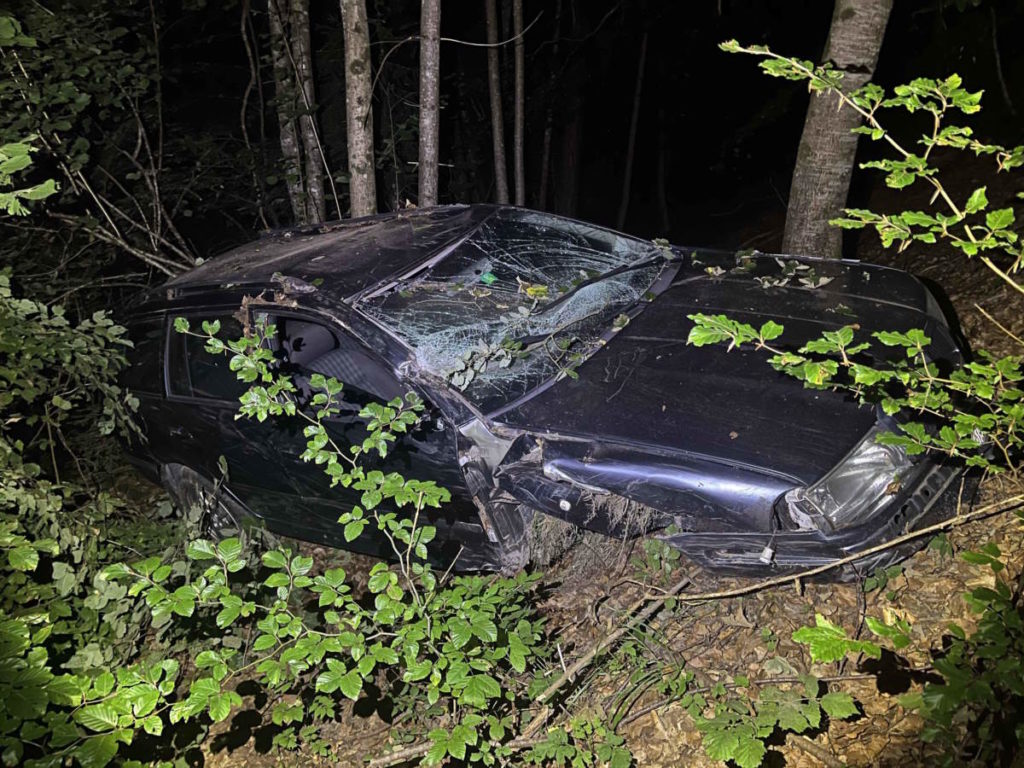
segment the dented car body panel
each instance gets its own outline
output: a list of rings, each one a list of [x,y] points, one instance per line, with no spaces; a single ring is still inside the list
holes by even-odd
[[[686,345],[690,313],[721,314],[756,325],[772,319],[786,326],[785,343],[794,348],[826,331],[852,325],[860,331],[924,329],[937,363],[955,366],[962,358],[953,332],[928,289],[904,271],[852,262],[687,249],[643,241],[579,222],[511,207],[480,205],[426,209],[277,233],[218,258],[167,284],[131,310],[129,326],[162,327],[167,339],[138,364],[161,372],[162,381],[139,394],[149,442],[133,448],[137,460],[155,473],[178,463],[216,481],[220,456],[227,460],[226,491],[273,529],[302,538],[387,556],[383,541],[366,536],[346,544],[336,517],[359,500],[343,489],[332,489],[318,466],[301,463],[301,426],[286,419],[257,424],[233,418],[238,403],[170,327],[174,317],[266,317],[278,327],[275,353],[300,382],[313,371],[338,376],[354,408],[327,427],[341,441],[360,439],[359,398],[389,399],[394,391],[416,391],[428,405],[428,415],[375,468],[438,481],[454,499],[432,519],[446,545],[435,553],[439,564],[457,555],[459,568],[513,570],[527,564],[537,519],[545,515],[617,538],[654,532],[707,568],[738,573],[784,572],[831,562],[946,514],[959,469],[878,446],[872,436],[888,422],[873,408],[835,391],[810,389],[771,368],[757,352]],[[872,500],[847,501],[862,481]],[[875,558],[880,562],[907,554],[900,550]]]

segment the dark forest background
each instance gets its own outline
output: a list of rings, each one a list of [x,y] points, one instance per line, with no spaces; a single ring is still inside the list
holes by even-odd
[[[813,1],[626,2],[552,0],[524,3],[526,205],[615,226],[621,204],[630,124],[643,39],[647,41],[625,231],[694,245],[778,247],[793,164],[809,97],[805,86],[764,78],[747,59],[719,52],[718,42],[731,38],[813,60],[819,59],[828,33],[832,5]],[[142,126],[165,140],[163,195],[182,200],[173,218],[185,251],[206,258],[262,230],[293,224],[282,177],[266,6],[245,2],[204,2],[23,4],[24,29],[56,56],[76,27],[86,37],[100,27],[122,30],[107,55],[146,73],[147,81],[132,98]],[[908,2],[895,3],[874,79],[885,87],[918,76],[960,73],[971,88],[985,88],[985,109],[974,124],[979,134],[994,141],[1013,143],[1024,124],[1024,56],[1017,41],[1024,22],[1024,5],[1014,0],[978,3]],[[441,20],[439,203],[494,200],[483,3],[444,4]],[[369,2],[378,209],[389,210],[416,201],[419,2]],[[327,205],[328,219],[348,211],[343,40],[337,3],[314,0],[309,5],[315,97],[313,109],[339,200]],[[82,169],[125,180],[134,171],[115,156],[139,143],[138,126],[114,110],[95,115],[101,90],[114,91],[107,72],[91,71],[87,54],[75,52],[82,70],[64,77],[94,100],[69,129],[88,138],[92,152]],[[508,154],[511,162],[513,45],[499,46]],[[3,94],[7,141],[12,131],[39,132],[9,87]],[[850,203],[857,206],[881,178],[855,173]],[[499,40],[512,39],[511,3],[498,3]],[[66,198],[50,208],[77,215],[82,204]],[[542,180],[545,127],[551,135],[550,162]],[[41,154],[36,171],[42,177],[54,170]],[[16,236],[0,246],[10,259]],[[96,181],[117,194],[112,178]],[[864,141],[861,160],[876,148]]]

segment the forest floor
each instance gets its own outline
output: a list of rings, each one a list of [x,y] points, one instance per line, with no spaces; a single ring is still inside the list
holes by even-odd
[[[863,580],[848,583],[792,582],[733,598],[678,605],[647,624],[643,638],[649,661],[681,665],[696,675],[695,685],[709,687],[747,677],[755,694],[760,680],[784,687],[801,685],[795,678],[807,672],[829,679],[832,689],[850,692],[860,704],[860,715],[801,735],[773,739],[764,765],[800,768],[823,765],[894,766],[931,763],[936,754],[920,738],[923,721],[899,705],[899,694],[919,689],[925,674],[909,670],[927,666],[941,648],[947,625],[953,621],[970,630],[975,619],[960,595],[976,587],[992,585],[993,571],[964,561],[960,553],[994,541],[1007,558],[1009,574],[1024,571],[1020,518],[1009,512],[951,529],[936,545],[925,547],[868,591]],[[637,598],[689,576],[688,594],[705,593],[750,585],[752,581],[714,576],[680,560],[672,573],[656,573],[643,564],[643,544],[600,543],[588,538],[546,572],[541,610],[566,665],[618,627]],[[640,767],[723,765],[706,757],[696,725],[680,704],[664,702],[655,691],[644,692],[629,680],[639,668],[625,666],[610,653],[575,682],[568,698],[574,711],[590,711],[621,719],[620,730]],[[1000,354],[1021,353],[1018,346],[998,325],[1024,338],[1024,314],[1011,289],[979,263],[966,261],[959,253],[939,247],[897,253],[882,250],[872,233],[861,234],[856,252],[861,260],[898,265],[939,284],[947,294],[971,343]],[[336,749],[331,761],[304,754],[289,756],[267,751],[269,743],[245,724],[259,721],[243,710],[205,741],[205,763],[212,766],[306,764],[354,765],[387,749],[403,726],[358,709],[322,734]],[[812,663],[805,647],[791,640],[795,629],[813,623],[816,612],[858,637],[866,637],[865,616],[909,620],[914,641],[904,655],[827,664]],[[973,497],[961,499],[964,511],[1000,505],[1024,492],[1024,485],[1003,476],[987,478]],[[964,199],[978,185],[981,171],[968,164],[951,169],[949,185]],[[874,210],[898,210],[925,206],[880,186],[868,205]],[[781,231],[781,219],[775,214],[756,222],[764,236],[749,233],[767,251]],[[303,546],[321,561],[342,558],[351,573],[364,558]],[[1012,190],[989,188],[994,203]],[[631,701],[627,708],[619,707],[624,696]]]

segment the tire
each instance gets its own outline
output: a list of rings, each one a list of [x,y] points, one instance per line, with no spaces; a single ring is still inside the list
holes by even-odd
[[[176,463],[162,467],[161,478],[164,486],[187,522],[194,520],[198,524],[199,534],[217,541],[232,537],[245,538],[247,526],[252,516],[220,486],[211,482],[190,468]]]

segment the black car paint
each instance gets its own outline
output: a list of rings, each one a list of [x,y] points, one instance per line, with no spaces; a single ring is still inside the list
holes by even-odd
[[[652,290],[652,299],[631,309],[625,329],[608,328],[605,346],[577,369],[578,379],[550,380],[494,413],[482,414],[435,371],[420,370],[393,332],[359,311],[359,297],[397,280],[480,224],[496,206],[468,206],[399,213],[280,234],[236,250],[170,282],[135,308],[128,322],[163,317],[172,344],[171,319],[181,314],[197,319],[235,311],[248,295],[261,310],[310,318],[359,340],[432,408],[430,415],[378,467],[436,480],[452,492],[453,502],[431,520],[448,544],[439,559],[460,550],[459,568],[511,569],[524,564],[530,516],[543,512],[610,535],[629,533],[605,508],[603,496],[647,509],[646,528],[676,527],[665,539],[708,567],[748,574],[769,568],[757,555],[770,545],[773,567],[784,570],[832,560],[941,512],[936,488],[946,493],[958,471],[922,460],[880,520],[838,534],[787,530],[776,503],[787,490],[817,480],[844,457],[877,419],[874,411],[830,390],[810,390],[774,371],[756,354],[686,346],[687,314],[723,312],[751,323],[773,318],[787,326],[786,342],[795,346],[823,331],[856,323],[863,331],[922,327],[933,338],[938,360],[955,365],[961,355],[944,321],[929,311],[928,291],[906,272],[858,263],[800,259],[831,280],[818,288],[790,285],[765,289],[754,278],[777,271],[776,256],[673,249],[674,268]],[[234,418],[238,403],[150,393],[140,396],[149,443],[133,450],[150,468],[178,462],[211,479],[218,477],[218,458],[228,459],[227,489],[272,529],[301,538],[386,556],[382,539],[369,537],[347,545],[336,522],[339,513],[358,501],[347,491],[330,488],[319,467],[297,459],[304,445],[299,423],[289,420],[259,422]],[[352,418],[329,426],[343,441],[359,428]],[[281,272],[302,288],[294,291]]]

